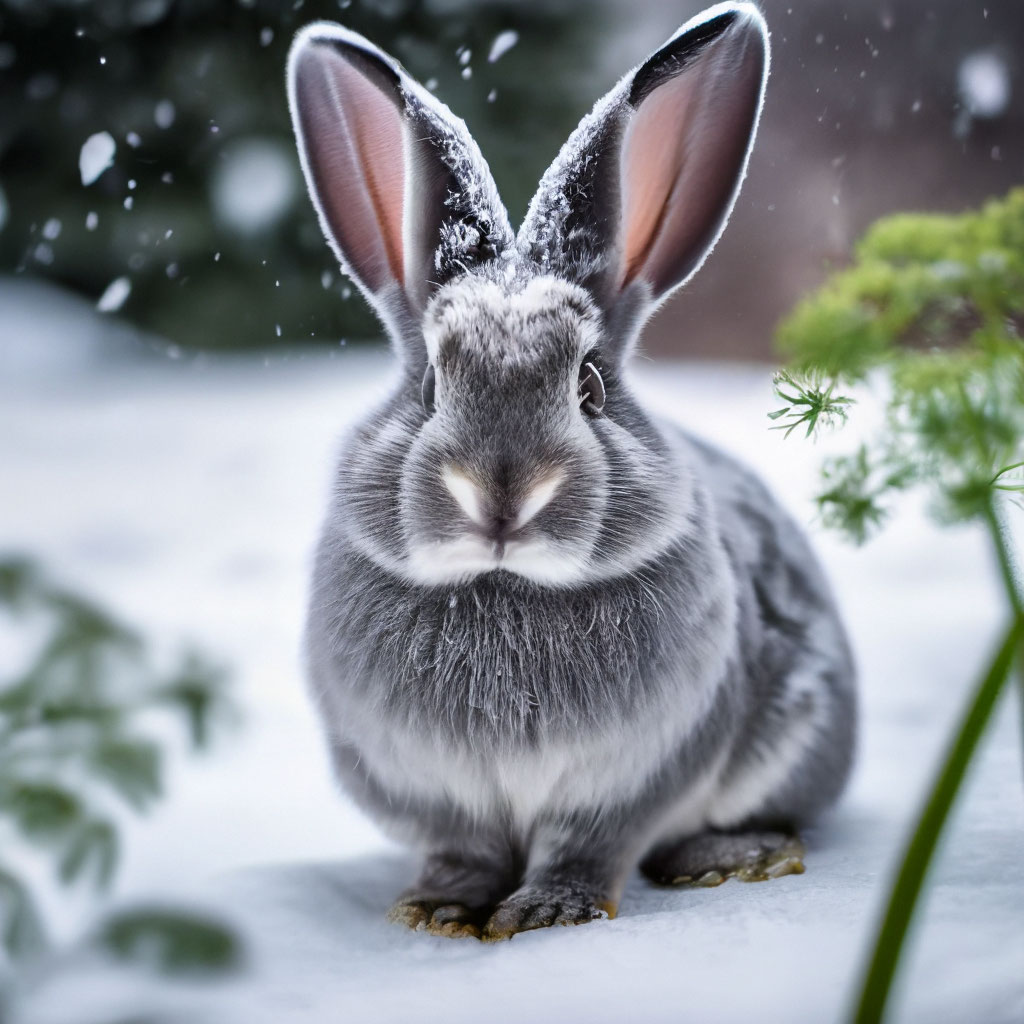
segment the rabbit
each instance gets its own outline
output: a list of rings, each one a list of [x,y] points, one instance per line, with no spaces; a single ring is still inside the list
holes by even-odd
[[[422,853],[422,871],[389,911],[392,920],[439,935],[503,939],[528,930],[615,917],[627,876],[637,867],[654,883],[711,885],[731,876],[751,880],[804,871],[797,829],[835,801],[849,773],[855,736],[855,675],[849,644],[828,584],[800,530],[748,468],[675,425],[650,416],[630,386],[626,365],[646,318],[699,268],[722,231],[746,170],[768,74],[768,30],[756,6],[720,3],[690,21],[595,104],[545,173],[519,232],[514,234],[486,164],[464,124],[372,42],[333,23],[315,22],[298,32],[287,62],[289,101],[304,175],[326,239],[383,324],[399,359],[394,390],[345,436],[314,566],[305,642],[309,682],[342,788],[386,831]]]

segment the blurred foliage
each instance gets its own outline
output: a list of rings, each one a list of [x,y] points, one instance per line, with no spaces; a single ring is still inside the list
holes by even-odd
[[[60,884],[86,883],[103,890],[113,878],[120,852],[116,804],[136,813],[145,811],[162,795],[162,746],[145,728],[154,715],[180,719],[192,749],[205,747],[214,724],[228,712],[223,673],[196,653],[188,654],[174,672],[164,675],[150,664],[142,638],[90,602],[52,583],[29,561],[9,558],[0,560],[0,620],[9,648],[24,647],[23,667],[0,675],[0,832],[50,857]],[[222,962],[235,940],[212,922],[198,920],[190,932],[187,916],[127,911],[98,934],[115,953],[135,947],[145,935],[168,951],[157,958],[174,964],[210,953],[212,967]],[[11,864],[0,861],[0,948],[14,961],[37,954],[47,948],[46,928],[32,892]]]
[[[817,498],[823,521],[860,543],[884,523],[892,497],[912,487],[924,489],[939,522],[978,521],[987,527],[1010,618],[992,662],[980,673],[907,842],[873,946],[852,1019],[859,1024],[878,1024],[883,1018],[904,945],[939,838],[1001,694],[1016,670],[1024,702],[1024,598],[1019,571],[1001,515],[1007,502],[1019,506],[1024,487],[1024,191],[1020,188],[976,211],[954,216],[900,214],[876,222],[856,248],[854,262],[801,304],[779,328],[778,339],[791,367],[776,379],[776,392],[788,406],[769,414],[773,419],[788,417],[793,426],[806,421],[811,435],[820,421],[843,419],[853,400],[839,394],[840,387],[864,383],[885,388],[885,427],[852,453],[825,460],[823,488]]]
[[[540,174],[599,90],[611,83],[594,83],[593,41],[602,31],[599,6],[583,17],[569,0],[534,4],[505,0],[470,7],[450,0],[163,0],[0,0],[0,207],[6,193],[7,224],[0,227],[0,269],[44,275],[96,298],[119,276],[132,284],[122,315],[183,346],[231,347],[380,336],[378,325],[356,291],[341,277],[304,192],[287,111],[283,74],[287,50],[296,29],[317,18],[343,21],[395,55],[469,124],[489,161],[514,220],[522,216]],[[87,138],[106,130],[117,144],[113,165],[88,187],[79,178],[79,154]],[[493,64],[486,59],[495,36],[512,28],[521,41]]]
[[[883,371],[888,390],[886,430],[852,454],[829,460],[824,467],[825,487],[817,498],[825,522],[861,542],[886,518],[888,500],[897,492],[919,485],[928,492],[934,514],[943,522],[985,517],[995,494],[1022,495],[1024,486],[1024,189],[1018,189],[975,212],[954,216],[900,214],[879,221],[857,246],[854,263],[798,306],[777,332],[780,346],[792,369],[776,386],[787,407],[770,415],[799,415],[820,407],[824,396],[844,410],[851,400],[836,391]]]
[[[166,973],[205,973],[229,970],[239,965],[241,956],[238,941],[221,923],[198,912],[185,913],[174,908],[158,907],[137,908],[112,914],[102,924],[99,936],[101,943],[121,957]]]

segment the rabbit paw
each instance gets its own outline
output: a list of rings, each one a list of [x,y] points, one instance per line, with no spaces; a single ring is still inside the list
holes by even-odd
[[[717,886],[731,876],[746,882],[761,881],[804,872],[804,845],[797,836],[779,832],[750,832],[746,833],[707,833],[686,838],[675,843],[657,848],[642,861],[641,869],[648,879],[662,885]]]
[[[394,923],[403,924],[411,929],[451,938],[479,938],[481,934],[481,925],[487,916],[487,911],[479,908],[472,908],[458,902],[446,902],[409,895],[399,899],[388,912],[388,919]]]
[[[603,918],[613,918],[617,910],[614,904],[598,900],[593,894],[575,886],[565,885],[548,888],[527,886],[514,893],[498,905],[483,928],[482,937],[485,941],[496,941],[509,938],[518,933],[558,925],[577,925]]]

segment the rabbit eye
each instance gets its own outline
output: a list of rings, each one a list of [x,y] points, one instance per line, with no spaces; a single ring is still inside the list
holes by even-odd
[[[590,415],[595,416],[601,414],[605,404],[606,394],[603,380],[599,371],[594,362],[587,361],[583,363],[580,369],[578,392],[581,408]]]
[[[424,376],[421,387],[421,397],[424,410],[429,415],[434,412],[435,404],[435,371],[433,365],[428,364]]]

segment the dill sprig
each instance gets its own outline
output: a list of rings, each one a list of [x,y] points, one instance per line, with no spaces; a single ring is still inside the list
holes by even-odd
[[[1017,189],[981,209],[955,216],[901,214],[878,221],[857,246],[853,263],[798,305],[779,328],[778,342],[790,365],[776,377],[776,392],[789,404],[770,414],[788,434],[804,423],[809,437],[820,424],[846,421],[850,402],[836,397],[836,387],[872,379],[886,382],[884,427],[849,454],[830,457],[822,465],[822,486],[816,498],[823,522],[860,544],[885,525],[894,495],[911,487],[922,490],[938,523],[976,521],[987,529],[1001,579],[1009,620],[1003,643],[977,683],[908,842],[879,930],[852,1020],[872,1024],[882,1019],[908,929],[941,831],[1002,690],[1015,672],[1024,688],[1024,595],[1002,514],[1007,504],[1019,509],[1024,493],[1024,191]]]

